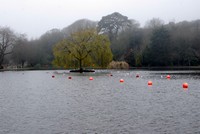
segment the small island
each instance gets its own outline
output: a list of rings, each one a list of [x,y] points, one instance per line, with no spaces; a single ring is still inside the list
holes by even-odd
[[[87,72],[95,72],[95,70],[87,69],[79,68],[81,69],[78,69],[70,70],[70,72],[80,73]]]

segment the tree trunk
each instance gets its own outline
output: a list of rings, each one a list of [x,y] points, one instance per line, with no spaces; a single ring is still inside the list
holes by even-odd
[[[21,62],[21,67],[24,68],[24,61]]]
[[[4,57],[2,55],[0,58],[0,69],[3,69],[3,66],[2,65]]]
[[[82,63],[82,59],[79,59],[79,63],[80,73],[83,73]]]

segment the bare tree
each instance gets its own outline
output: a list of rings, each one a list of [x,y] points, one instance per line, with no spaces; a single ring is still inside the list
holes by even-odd
[[[163,24],[164,26],[164,21],[158,18],[154,18],[150,20],[146,22],[146,23],[145,27],[148,28],[154,29],[162,26]]]
[[[23,69],[25,63],[27,60],[28,54],[29,56],[28,47],[28,41],[25,35],[21,34],[23,35],[20,35],[16,40],[16,42],[13,46],[13,50],[12,48],[13,53],[12,54],[12,58],[15,64],[20,64]]]
[[[15,36],[12,30],[9,29],[11,28],[5,27],[0,27],[0,69],[4,68],[3,67],[2,64],[4,60],[5,55],[7,55],[12,53],[12,47],[14,43],[15,39]]]

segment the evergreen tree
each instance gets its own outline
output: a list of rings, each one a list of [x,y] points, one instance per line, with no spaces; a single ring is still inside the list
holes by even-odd
[[[170,46],[170,38],[169,33],[163,26],[155,29],[154,30],[152,36],[150,40],[151,41],[149,45],[149,51],[150,52],[146,53],[145,58],[148,58],[148,65],[153,66],[163,66],[170,65],[170,52],[169,54]]]

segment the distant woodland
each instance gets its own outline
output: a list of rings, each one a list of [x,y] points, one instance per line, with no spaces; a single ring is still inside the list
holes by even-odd
[[[105,35],[109,39],[111,52],[112,52],[112,61],[124,61],[128,63],[130,67],[139,67],[144,66],[148,67],[157,66],[200,66],[200,20],[176,22],[170,22],[166,25],[160,18],[154,18],[148,21],[142,28],[137,20],[131,19],[116,12],[111,14],[102,17],[102,19],[98,22],[85,19],[79,20],[68,26],[62,29],[52,29],[43,34],[42,36],[37,39],[31,40],[27,39],[26,35],[18,34],[9,27],[0,27],[0,67],[5,68],[10,66],[27,67],[53,67],[54,56],[53,49],[55,45],[67,38],[73,33],[79,31],[86,29],[95,29],[99,35]],[[96,62],[91,65],[95,66]],[[94,54],[93,57],[97,57]]]

